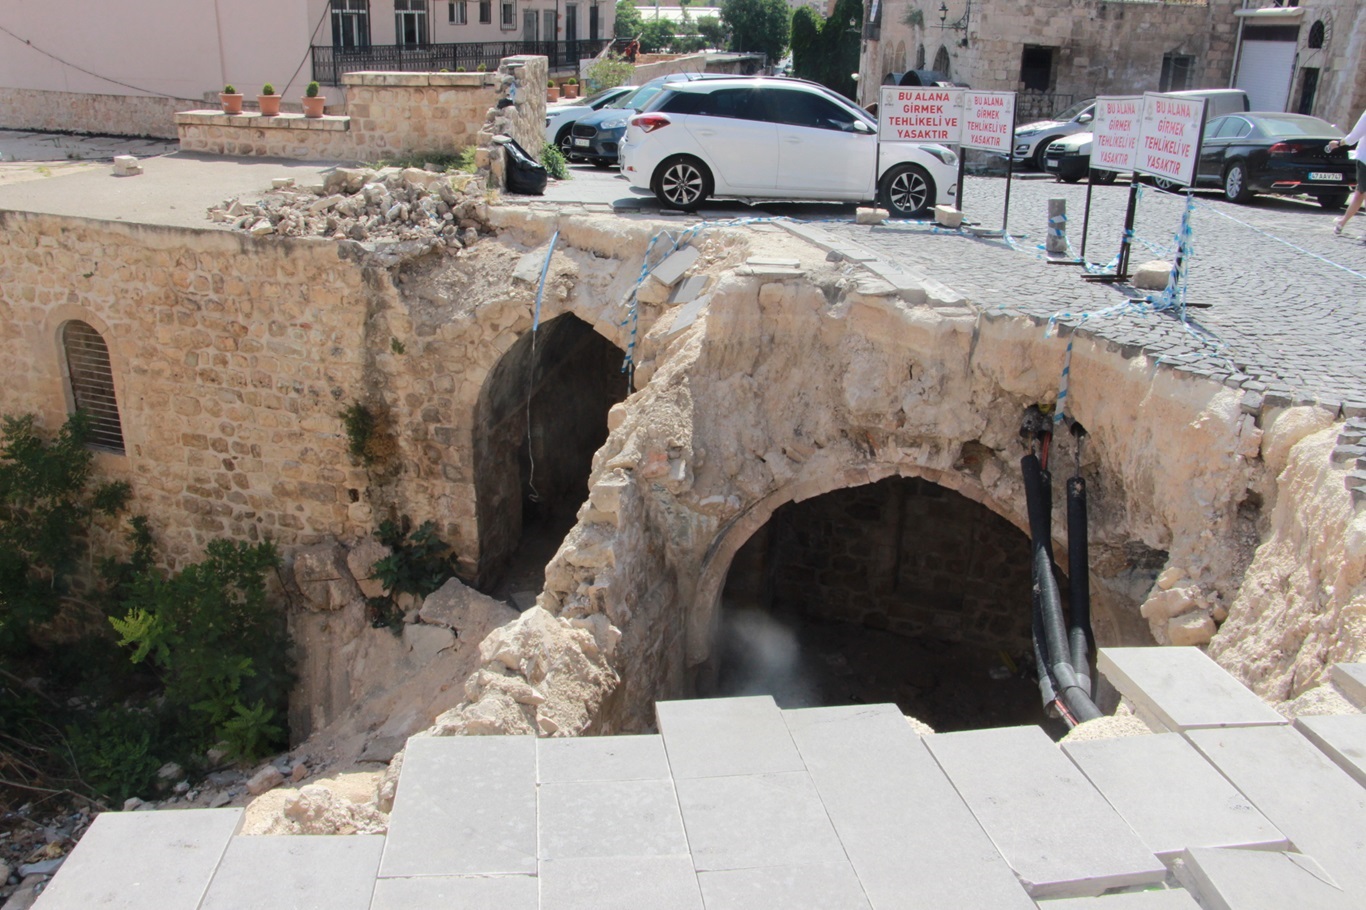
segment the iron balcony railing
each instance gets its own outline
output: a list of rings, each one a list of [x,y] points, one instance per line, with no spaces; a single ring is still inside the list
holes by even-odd
[[[312,46],[312,79],[324,84],[339,85],[342,73],[361,71],[437,72],[442,70],[475,72],[481,64],[488,70],[495,70],[501,58],[518,55],[546,55],[551,70],[577,67],[580,60],[595,57],[608,45],[610,39],[569,41],[519,41],[431,44],[410,46],[398,45],[373,45],[361,47]]]

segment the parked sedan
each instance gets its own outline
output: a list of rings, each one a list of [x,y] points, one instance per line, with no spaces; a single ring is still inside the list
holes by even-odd
[[[604,107],[613,101],[631,93],[638,87],[636,85],[614,87],[596,92],[582,99],[548,104],[546,110],[545,141],[555,145],[568,158],[571,152],[571,128],[577,120]]]
[[[1247,202],[1254,194],[1311,195],[1326,209],[1338,209],[1344,204],[1355,184],[1355,166],[1342,147],[1328,153],[1326,143],[1343,137],[1343,131],[1316,117],[1288,113],[1240,113],[1217,118],[1206,124],[1196,179],[1197,185],[1219,185],[1228,201]]]
[[[1094,134],[1088,131],[1073,134],[1048,145],[1046,151],[1044,162],[1044,170],[1055,175],[1063,182],[1074,183],[1086,178],[1090,170],[1093,182],[1106,185],[1114,183],[1119,175],[1116,171],[1089,168]]]
[[[570,157],[584,159],[598,166],[605,167],[616,164],[619,144],[625,131],[628,119],[636,112],[642,109],[668,84],[706,79],[733,78],[722,74],[676,73],[650,79],[632,92],[609,103],[599,110],[581,118],[573,125],[570,135]]]
[[[621,150],[622,171],[633,186],[651,190],[665,207],[692,211],[712,196],[748,199],[802,199],[863,202],[880,198],[897,217],[916,217],[938,203],[954,204],[957,194],[957,154],[947,147],[930,143],[886,143],[879,147],[876,121],[860,108],[822,86],[805,81],[777,78],[733,78],[723,81],[670,85],[643,111],[631,118]]]

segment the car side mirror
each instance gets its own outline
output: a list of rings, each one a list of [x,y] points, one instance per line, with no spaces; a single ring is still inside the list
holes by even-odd
[[[1093,114],[1088,113],[1080,115],[1077,119],[1077,122],[1084,124],[1089,123],[1093,121]]]
[[[852,127],[854,132],[864,134],[872,134],[876,132],[875,128],[860,120],[855,120]]]

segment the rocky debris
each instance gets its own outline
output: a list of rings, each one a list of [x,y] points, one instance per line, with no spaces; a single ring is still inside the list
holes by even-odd
[[[309,835],[358,834],[387,834],[387,816],[372,805],[351,803],[325,786],[315,784],[303,787],[294,795],[286,800],[282,814],[291,830],[283,833],[293,833]]]
[[[283,783],[285,779],[283,772],[273,764],[268,764],[259,770],[246,784],[247,791],[253,795],[259,795],[273,789]]]
[[[275,186],[256,202],[232,198],[209,210],[209,219],[255,236],[322,237],[363,242],[435,242],[457,250],[474,244],[482,233],[488,233],[488,197],[484,182],[473,175],[440,173],[416,168],[389,168],[381,169],[337,168],[321,184]]]
[[[463,584],[457,578],[451,578],[439,589],[426,597],[417,613],[417,618],[424,623],[443,626],[454,630],[462,642],[478,642],[495,629],[517,618],[518,612],[504,602],[483,594]]]
[[[0,906],[25,910],[32,905],[90,824],[98,809],[87,806],[62,810],[50,815],[38,815],[39,806],[27,803],[14,811],[0,811]]]
[[[1152,730],[1134,714],[1132,708],[1126,701],[1118,706],[1113,716],[1104,716],[1078,725],[1068,732],[1059,742],[1063,743],[1152,734]]]
[[[1158,577],[1152,591],[1140,607],[1140,614],[1148,620],[1153,636],[1159,643],[1189,646],[1199,646],[1207,644],[1217,632],[1217,623],[1227,616],[1227,610],[1218,593],[1189,578],[1185,570],[1177,566],[1168,566]]]
[[[341,545],[333,541],[297,550],[293,558],[293,578],[309,609],[317,611],[336,611],[360,598],[361,592],[349,568],[348,555]]]
[[[382,596],[385,592],[385,586],[374,574],[373,570],[376,563],[392,554],[391,549],[372,537],[366,537],[353,546],[346,555],[346,566],[359,587],[362,595],[368,598]]]

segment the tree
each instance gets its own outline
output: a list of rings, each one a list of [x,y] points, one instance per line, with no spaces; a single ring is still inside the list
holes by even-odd
[[[818,82],[852,99],[856,97],[857,86],[852,74],[858,70],[860,41],[857,23],[861,22],[863,13],[861,0],[839,0],[830,17],[823,21],[810,7],[801,7],[793,15],[792,35],[793,69],[794,75]]]
[[[821,61],[819,44],[823,22],[817,13],[809,6],[801,6],[794,12],[791,31],[792,71],[794,76],[820,82]]]
[[[616,7],[614,33],[615,37],[633,38],[641,34],[644,25],[642,17],[632,0],[618,0]]]
[[[642,53],[653,53],[662,51],[671,47],[675,35],[672,23],[667,19],[662,18],[646,23],[641,33],[640,42]]]
[[[790,9],[783,0],[724,0],[721,17],[731,34],[730,49],[738,51],[760,52],[766,54],[771,62],[775,62],[782,57],[788,45],[791,26]]]
[[[713,16],[702,16],[697,21],[697,31],[704,40],[707,47],[718,49],[726,45],[728,34],[720,19]]]

